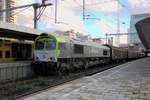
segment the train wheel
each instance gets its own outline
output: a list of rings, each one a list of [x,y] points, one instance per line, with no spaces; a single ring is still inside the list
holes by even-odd
[[[31,67],[34,73],[34,75],[40,75],[39,69],[39,65],[35,64],[36,63],[31,63]]]
[[[58,64],[58,67],[57,74],[60,76],[68,75],[69,73],[69,68],[68,70],[67,66],[64,65],[66,64]]]
[[[89,65],[88,61],[87,63],[86,61],[83,66],[84,71],[85,70],[88,69]]]
[[[60,68],[57,72],[58,76],[63,77],[66,75],[67,75],[66,72],[67,71],[66,68]]]
[[[56,64],[57,67],[56,72],[58,73],[55,73],[59,76],[63,75],[62,74],[61,69],[61,63],[57,62],[57,66]]]

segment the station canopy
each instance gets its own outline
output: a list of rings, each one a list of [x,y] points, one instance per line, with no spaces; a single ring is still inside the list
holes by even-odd
[[[10,38],[22,40],[35,40],[36,37],[42,33],[42,31],[30,28],[17,25],[8,23],[0,22],[0,38]]]
[[[136,29],[141,41],[146,48],[149,49],[150,49],[150,17],[149,17],[147,18],[146,18],[142,20],[141,20],[135,24]]]

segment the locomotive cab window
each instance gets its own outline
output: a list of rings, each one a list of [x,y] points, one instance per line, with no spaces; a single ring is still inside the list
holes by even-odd
[[[46,44],[46,49],[53,50],[56,48],[56,44],[55,40],[49,40]]]
[[[108,51],[107,50],[103,50],[103,55],[108,55]]]
[[[35,49],[40,50],[44,49],[44,42],[37,41],[35,45]]]
[[[77,54],[83,54],[84,53],[84,49],[83,45],[74,44],[74,53]]]

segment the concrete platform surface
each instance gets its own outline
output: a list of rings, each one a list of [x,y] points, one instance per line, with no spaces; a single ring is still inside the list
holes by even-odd
[[[67,83],[47,90],[38,94],[35,94],[27,97],[22,100],[150,100],[150,58],[143,58],[145,59],[141,59],[124,64],[108,70],[94,75],[92,76],[86,77],[72,81]]]

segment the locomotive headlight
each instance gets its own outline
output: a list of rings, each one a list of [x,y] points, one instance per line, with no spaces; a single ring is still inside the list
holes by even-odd
[[[39,60],[39,57],[34,58],[37,60]]]
[[[56,58],[52,57],[52,60],[55,61],[55,59]]]
[[[50,61],[51,60],[54,58],[50,57]]]
[[[50,57],[51,62],[52,61],[56,61],[56,58],[54,57]]]

